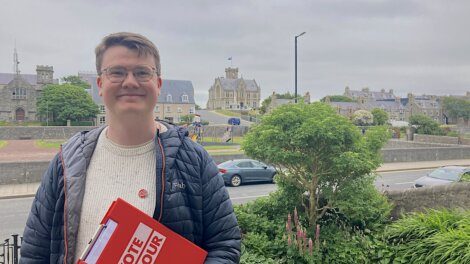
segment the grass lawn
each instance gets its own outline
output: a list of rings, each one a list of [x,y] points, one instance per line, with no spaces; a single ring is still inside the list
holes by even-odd
[[[47,140],[37,140],[36,142],[35,140],[35,145],[40,148],[52,148],[59,149],[61,144],[65,143],[63,142],[65,141]]]
[[[203,142],[222,142],[222,138],[220,137],[204,137],[202,141]],[[233,137],[233,142],[231,143],[240,144],[241,144],[241,143],[243,139],[243,137]]]
[[[209,151],[210,150],[230,150],[239,149],[239,146],[237,145],[229,145],[225,146],[221,145],[215,145],[211,146],[204,146],[205,149]]]
[[[1,140],[0,141],[0,149],[6,146],[7,145],[7,141]]]
[[[213,110],[217,113],[231,117],[239,117],[241,116],[240,112],[235,112],[228,110],[224,110],[221,109],[217,110]]]

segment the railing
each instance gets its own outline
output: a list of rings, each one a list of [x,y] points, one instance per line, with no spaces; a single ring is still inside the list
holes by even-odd
[[[21,246],[22,241],[23,238],[21,236],[20,239],[18,234],[13,234],[11,239],[5,239],[3,243],[1,243],[0,248],[0,264],[18,264],[19,262],[19,254]]]

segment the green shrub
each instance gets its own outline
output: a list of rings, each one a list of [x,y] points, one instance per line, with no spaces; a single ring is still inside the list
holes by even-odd
[[[443,210],[439,211],[435,210],[431,210],[425,213],[417,213],[411,214],[396,222],[385,229],[384,238],[394,249],[396,258],[408,263],[470,263],[470,211],[455,211]]]

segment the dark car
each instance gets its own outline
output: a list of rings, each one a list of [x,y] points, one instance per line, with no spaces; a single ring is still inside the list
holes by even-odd
[[[418,179],[414,183],[415,188],[423,187],[427,187],[441,185],[445,185],[461,181],[470,181],[470,168],[465,167],[461,166],[445,166],[441,167]]]
[[[236,187],[241,185],[242,183],[255,182],[273,182],[273,178],[277,171],[271,166],[269,166],[259,161],[254,160],[250,159],[239,159],[237,160],[232,160],[224,162],[218,165],[219,170],[226,184]]]
[[[228,119],[228,124],[231,125],[240,125],[241,121],[240,122],[240,118],[232,117]]]

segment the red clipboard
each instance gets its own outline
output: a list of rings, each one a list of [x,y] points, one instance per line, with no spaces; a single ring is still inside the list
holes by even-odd
[[[87,248],[76,264],[97,264],[120,263],[129,264],[152,263],[165,264],[169,263],[176,264],[182,263],[187,264],[202,264],[207,256],[207,252],[175,232],[160,223],[145,213],[136,208],[122,199],[119,198],[113,202],[102,220],[98,229]]]

